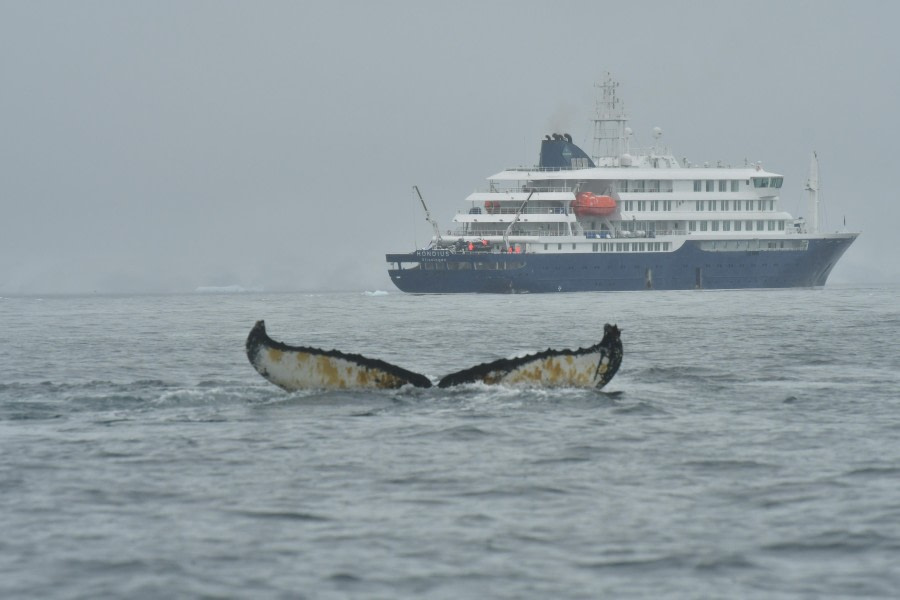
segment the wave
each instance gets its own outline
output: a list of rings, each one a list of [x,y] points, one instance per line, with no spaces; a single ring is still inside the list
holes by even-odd
[[[260,287],[245,287],[238,285],[229,285],[225,286],[200,286],[195,289],[195,293],[259,293],[264,292],[264,289]]]
[[[762,546],[762,550],[775,553],[790,553],[833,552],[842,555],[847,555],[856,552],[872,551],[877,548],[888,548],[893,550],[897,548],[897,542],[895,538],[886,536],[875,530],[854,531],[844,530],[830,530],[813,535],[769,544]]]
[[[364,291],[363,295],[372,297],[373,296],[386,296],[390,294],[386,291],[380,290],[376,290],[374,291]]]
[[[57,383],[48,381],[32,383],[16,382],[0,384],[0,420],[20,420],[58,418],[65,415],[99,413],[124,410],[142,412],[158,408],[209,407],[240,404],[257,404],[283,399],[285,393],[262,382],[204,381],[196,385],[148,379],[130,382],[92,381],[73,383]]]

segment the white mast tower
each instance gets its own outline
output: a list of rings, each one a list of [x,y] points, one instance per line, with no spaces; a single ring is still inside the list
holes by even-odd
[[[819,186],[818,175],[818,165],[816,152],[812,152],[808,177],[805,189],[807,193],[808,228],[810,233],[819,233],[819,209],[818,190]]]
[[[628,130],[626,126],[628,119],[622,103],[616,96],[616,89],[619,84],[613,80],[607,71],[605,81],[601,84],[595,84],[595,87],[602,89],[602,93],[596,104],[596,117],[593,121],[594,125],[594,135],[593,160],[597,166],[618,166],[620,156],[628,152]]]

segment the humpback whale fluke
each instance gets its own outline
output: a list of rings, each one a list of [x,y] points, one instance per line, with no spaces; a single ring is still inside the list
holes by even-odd
[[[447,375],[439,381],[438,387],[444,388],[462,384],[480,382],[488,384],[527,385],[547,387],[579,387],[600,389],[612,379],[621,364],[623,352],[619,328],[615,325],[605,324],[603,338],[599,343],[587,348],[557,350],[549,349],[543,352],[511,359],[502,359],[482,364]]]
[[[249,361],[264,378],[284,389],[290,391],[305,389],[395,389],[409,383],[417,387],[428,388],[432,386],[431,381],[426,377],[381,360],[368,358],[361,355],[301,346],[292,346],[273,340],[267,335],[264,320],[256,321],[246,341],[246,350]]]
[[[249,361],[260,374],[269,381],[288,391],[307,389],[395,389],[408,384],[423,388],[432,387],[432,382],[425,376],[377,359],[368,358],[361,355],[301,346],[292,346],[273,340],[267,335],[264,321],[260,320],[252,328],[246,342],[246,350]],[[439,381],[438,387],[443,388],[470,383],[474,383],[552,387],[576,387],[600,389],[612,379],[621,364],[623,352],[619,328],[615,325],[605,324],[603,338],[598,344],[585,348],[556,350],[550,349],[534,354],[516,358],[495,360],[447,375]]]

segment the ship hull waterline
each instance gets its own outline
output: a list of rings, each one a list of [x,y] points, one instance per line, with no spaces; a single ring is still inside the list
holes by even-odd
[[[806,250],[751,249],[710,251],[701,249],[699,242],[688,241],[677,250],[670,252],[572,253],[534,253],[520,254],[424,252],[386,255],[391,279],[398,289],[410,293],[535,293],[605,291],[777,288],[822,287],[838,260],[855,239],[857,234],[838,234],[809,240]],[[401,268],[415,263],[415,268]]]

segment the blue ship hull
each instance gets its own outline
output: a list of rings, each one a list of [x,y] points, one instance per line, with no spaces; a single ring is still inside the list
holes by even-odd
[[[454,253],[442,250],[428,250],[411,253],[386,255],[391,279],[400,290],[411,293],[524,293],[602,291],[770,288],[808,287],[823,286],[837,261],[855,239],[855,235],[810,239],[806,250],[751,250],[709,251],[701,249],[698,241],[689,241],[673,252],[500,254],[471,252]]]

